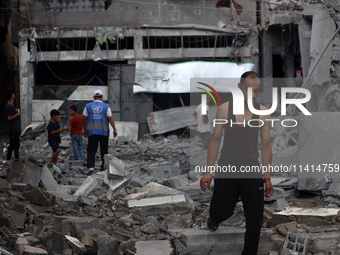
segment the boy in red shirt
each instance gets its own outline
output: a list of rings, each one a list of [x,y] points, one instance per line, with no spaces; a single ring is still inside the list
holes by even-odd
[[[73,149],[75,160],[79,160],[78,151],[79,151],[80,158],[83,160],[85,159],[83,147],[83,116],[78,114],[77,113],[77,105],[73,105],[69,107],[69,116],[73,116],[70,121],[69,123],[68,130],[70,133]]]

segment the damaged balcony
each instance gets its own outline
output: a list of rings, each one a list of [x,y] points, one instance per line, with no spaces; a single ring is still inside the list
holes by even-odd
[[[257,52],[249,46],[250,34],[246,32],[242,32],[237,35],[221,32],[188,30],[182,29],[139,29],[139,30],[119,28],[111,28],[119,31],[119,35],[114,31],[114,40],[109,40],[105,38],[98,43],[98,34],[97,29],[69,31],[58,28],[54,30],[37,30],[34,37],[31,36],[30,43],[26,46],[31,55],[36,54],[34,57],[37,61],[71,61],[95,59],[96,60],[122,60],[145,59],[172,59],[201,58],[205,59],[224,58],[228,58],[232,61],[239,62],[244,62],[251,61]],[[21,37],[26,37],[23,33]]]

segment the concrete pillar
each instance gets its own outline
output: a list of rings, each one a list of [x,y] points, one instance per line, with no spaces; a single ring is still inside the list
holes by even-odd
[[[135,59],[143,59],[143,36],[141,32],[139,30],[134,36],[134,51]]]
[[[329,15],[329,10],[325,7],[321,7],[313,16],[312,30],[311,39],[310,49],[311,65],[309,70],[309,74],[312,71],[319,57],[325,48],[327,44],[336,31],[336,27],[333,19]],[[316,67],[312,75],[313,77],[318,78],[323,77],[327,78],[329,76],[331,65],[329,65],[332,59],[332,45],[330,45],[325,52],[322,58]],[[325,70],[323,69],[328,66]]]
[[[263,40],[261,40],[262,45],[261,62],[261,67],[262,75],[261,92],[259,96],[262,100],[261,102],[264,104],[267,104],[272,102],[272,95],[273,81],[272,76],[273,72],[272,67],[272,49],[270,46],[272,41],[269,32],[264,32],[263,35]]]
[[[300,49],[301,57],[302,69],[303,77],[307,77],[309,70],[311,58],[310,60],[310,54],[311,34],[311,25],[312,27],[311,21],[308,20],[310,19],[304,18],[299,25],[298,29],[299,35]]]
[[[110,65],[110,67],[108,67],[108,102],[110,105],[112,111],[113,119],[116,121],[120,121],[121,118],[120,113],[120,100],[121,102],[120,95],[120,83],[121,85],[120,78],[121,68],[119,64],[117,65]]]
[[[19,65],[20,87],[20,96],[21,118],[21,128],[22,130],[31,123],[32,119],[32,103],[33,97],[34,75],[34,64],[29,61],[30,57],[29,58],[30,53],[27,51],[28,47],[28,39],[23,39],[25,40],[20,40],[19,45]]]
[[[315,66],[315,69],[311,76],[311,84],[316,84],[320,85],[317,89],[312,91],[312,96],[311,100],[307,104],[307,109],[318,109],[318,107],[322,102],[328,86],[325,86],[325,81],[329,76],[331,66],[333,48],[332,45],[333,44],[329,45],[321,59],[317,64],[319,57],[322,53],[326,47],[329,41],[336,31],[336,27],[333,19],[329,16],[329,12],[327,8],[322,6],[314,13],[313,17],[311,38],[310,51],[310,67],[308,73],[310,75]]]

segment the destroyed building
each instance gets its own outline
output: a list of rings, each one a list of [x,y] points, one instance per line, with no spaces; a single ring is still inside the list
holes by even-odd
[[[241,203],[237,204],[235,215],[223,224],[218,232],[210,233],[205,228],[211,192],[201,192],[197,183],[200,175],[194,172],[191,163],[206,159],[197,150],[198,139],[168,134],[172,131],[195,125],[190,104],[190,78],[215,78],[217,72],[220,78],[238,78],[245,70],[254,70],[266,79],[258,99],[265,105],[270,105],[273,87],[302,87],[311,90],[312,96],[306,107],[313,113],[313,118],[302,118],[299,127],[299,136],[294,146],[283,148],[287,131],[275,127],[271,133],[274,154],[273,165],[288,164],[308,164],[317,160],[331,164],[339,163],[338,111],[340,106],[338,83],[340,6],[333,0],[313,1],[254,1],[250,0],[228,1],[208,0],[182,1],[138,0],[130,1],[108,0],[38,0],[16,1],[10,0],[1,2],[2,10],[10,10],[11,24],[8,28],[6,43],[10,40],[18,53],[19,72],[15,73],[15,53],[13,65],[6,64],[13,81],[8,82],[19,94],[17,103],[21,110],[21,124],[23,132],[20,162],[0,162],[0,254],[154,254],[157,249],[163,254],[239,254],[242,247],[245,222]],[[340,249],[339,220],[339,185],[336,174],[331,176],[279,176],[273,179],[275,194],[266,202],[259,254],[338,254]],[[92,98],[92,92],[99,87],[104,93],[104,100],[110,104],[120,138],[111,144],[106,160],[106,170],[86,177],[83,162],[73,161],[68,135],[63,135],[60,167],[49,167],[45,164],[50,156],[43,123],[47,120],[51,109],[59,109],[63,114],[60,122],[67,124],[67,108],[75,103],[81,111]],[[7,148],[1,143],[2,154]]]

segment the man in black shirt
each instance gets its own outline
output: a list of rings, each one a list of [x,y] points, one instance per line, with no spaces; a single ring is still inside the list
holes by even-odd
[[[19,161],[19,154],[20,142],[19,138],[20,134],[20,110],[15,108],[13,104],[15,96],[13,92],[11,91],[7,91],[5,95],[8,102],[6,106],[5,111],[7,123],[7,132],[9,136],[10,146],[9,144],[7,155],[7,160],[10,160],[12,155],[13,149],[14,151],[15,159]]]

